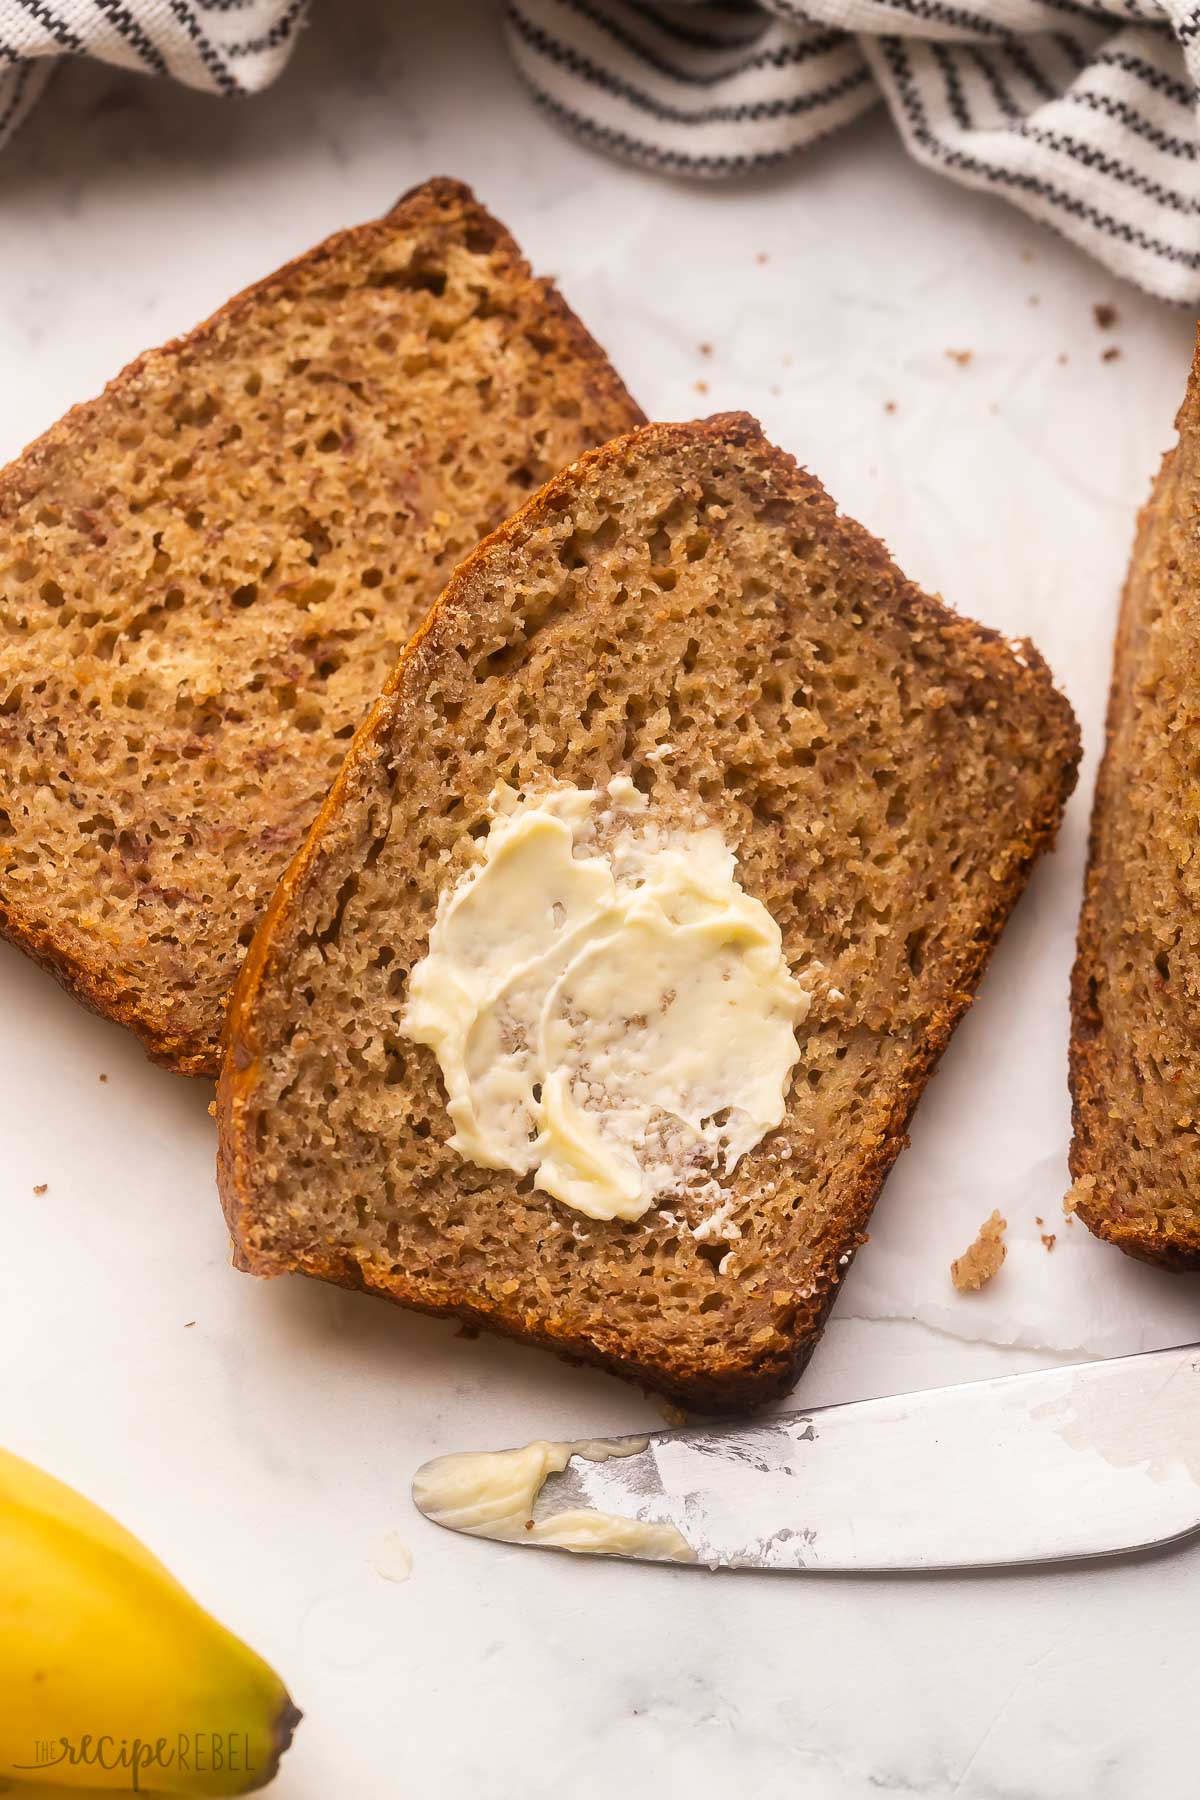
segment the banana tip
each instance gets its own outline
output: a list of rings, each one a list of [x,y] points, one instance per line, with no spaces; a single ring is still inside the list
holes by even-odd
[[[262,1786],[273,1780],[278,1771],[280,1761],[290,1748],[296,1729],[303,1717],[302,1711],[295,1705],[290,1696],[285,1692],[274,1722],[271,1760],[264,1779],[255,1785]]]
[[[275,1736],[277,1758],[281,1758],[290,1747],[296,1729],[303,1717],[303,1713],[294,1703],[289,1695],[285,1694],[283,1703],[276,1723]]]

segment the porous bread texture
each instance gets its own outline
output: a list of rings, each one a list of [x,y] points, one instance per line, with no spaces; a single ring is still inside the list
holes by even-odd
[[[1071,1082],[1075,1127],[1070,1159],[1075,1210],[1093,1232],[1134,1256],[1176,1269],[1200,1269],[1200,1071],[1197,1060],[1200,1007],[1200,803],[1196,763],[1200,718],[1200,347],[1178,419],[1179,444],[1168,453],[1140,521],[1122,602],[1108,712],[1107,744],[1094,799],[1089,860],[1072,985]]]
[[[1078,759],[1077,727],[1037,653],[965,622],[903,580],[880,544],[838,513],[816,480],[765,441],[753,420],[737,414],[688,425],[651,426],[586,457],[550,484],[458,571],[355,743],[304,849],[283,880],[237,985],[218,1100],[221,1193],[241,1264],[262,1275],[295,1269],[489,1326],[612,1367],[700,1410],[748,1407],[786,1389],[814,1345],[929,1071],[963,1008],[1035,855],[1051,841]],[[700,1243],[692,1231],[713,1204],[679,1198],[632,1223],[587,1221],[511,1174],[479,1168],[456,1155],[434,1054],[407,1041],[400,1024],[409,972],[425,953],[440,894],[470,868],[498,780],[530,794],[557,782],[597,787],[628,773],[666,828],[715,824],[737,856],[739,880],[778,920],[790,968],[814,993],[782,1127],[747,1154],[727,1184],[737,1235]]]
[[[339,234],[237,298],[189,336],[136,361],[97,400],[70,413],[0,478],[0,927],[89,1004],[135,1029],[155,1059],[186,1073],[216,1073],[223,1006],[267,897],[307,830],[354,732],[457,561],[553,471],[642,418],[609,365],[550,284],[533,278],[510,235],[457,183],[437,179],[407,195],[385,219]]]

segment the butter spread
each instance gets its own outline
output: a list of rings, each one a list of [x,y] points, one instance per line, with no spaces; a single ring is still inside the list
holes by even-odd
[[[480,1165],[533,1176],[534,1185],[590,1218],[635,1220],[668,1194],[710,1186],[783,1119],[788,1078],[799,1053],[795,1030],[807,1014],[811,996],[789,972],[778,926],[764,905],[739,887],[735,858],[715,828],[668,832],[649,818],[646,799],[625,776],[600,791],[565,786],[525,800],[502,788],[476,866],[442,895],[426,955],[412,972],[401,1030],[434,1050],[442,1067],[456,1151]]]
[[[506,1541],[547,1545],[579,1553],[630,1555],[653,1560],[694,1562],[697,1556],[674,1525],[637,1520],[581,1507],[539,1520],[532,1519],[535,1500],[549,1474],[563,1471],[571,1457],[579,1454],[595,1462],[635,1454],[647,1448],[648,1438],[621,1441],[535,1442],[516,1450],[445,1455],[426,1464],[413,1479],[413,1498],[420,1511],[434,1523],[474,1535]]]
[[[397,1532],[388,1532],[371,1561],[376,1571],[383,1579],[398,1583],[408,1580],[412,1571],[412,1554]]]

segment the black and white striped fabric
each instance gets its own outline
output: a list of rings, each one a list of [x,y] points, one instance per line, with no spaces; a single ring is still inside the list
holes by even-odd
[[[68,54],[91,56],[117,67],[176,78],[187,85],[227,96],[249,95],[268,85],[284,66],[309,0],[0,0],[0,146],[20,124],[44,90],[56,58]]]
[[[1166,299],[1200,305],[1200,0],[724,0],[509,0],[506,23],[512,57],[549,116],[599,149],[669,174],[717,179],[770,167],[885,101],[910,154],[957,182],[999,194],[1076,242],[1113,272]],[[224,94],[251,94],[274,78],[287,56],[309,0],[0,0],[0,144],[31,108],[57,55],[80,52]]]
[[[1200,303],[1200,4],[1195,0],[763,0],[757,5],[649,4],[642,0],[512,0],[508,27],[513,55],[544,109],[585,139],[616,154],[677,175],[720,177],[768,167],[854,119],[882,97],[913,157],[961,183],[1000,194],[1081,245],[1110,270],[1167,299]]]

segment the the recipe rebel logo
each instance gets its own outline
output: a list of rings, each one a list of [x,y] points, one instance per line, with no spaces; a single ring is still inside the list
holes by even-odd
[[[128,1772],[128,1788],[106,1787],[108,1792],[143,1792],[143,1778],[154,1771],[174,1770],[189,1774],[253,1774],[258,1767],[252,1756],[249,1738],[245,1733],[200,1731],[147,1739],[102,1733],[35,1740],[32,1760],[12,1763],[13,1771],[42,1773],[53,1768],[94,1768],[110,1773]],[[157,1785],[152,1779],[144,1784],[152,1789]]]

